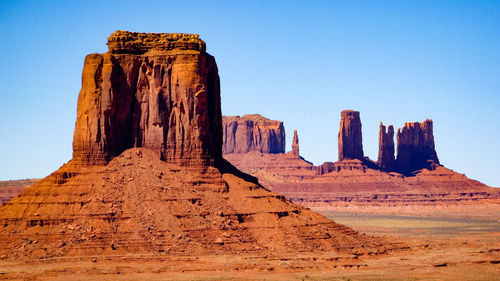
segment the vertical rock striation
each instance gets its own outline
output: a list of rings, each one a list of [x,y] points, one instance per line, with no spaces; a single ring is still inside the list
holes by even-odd
[[[299,140],[297,132],[297,130],[294,130],[294,134],[292,144],[292,154],[298,157],[300,157],[299,148]]]
[[[364,156],[362,144],[362,139],[361,124],[360,115],[358,111],[349,110],[345,110],[341,112],[341,117],[340,128],[338,136],[339,161],[346,159],[355,159],[364,160]]]
[[[423,122],[407,122],[402,129],[398,129],[397,136],[397,158],[396,163],[397,167],[401,172],[406,173],[425,168],[433,168],[434,164],[439,164],[439,162],[435,148],[433,133],[433,124],[432,120],[428,119]]]
[[[392,125],[389,125],[386,132],[386,128],[381,121],[380,125],[379,136],[379,146],[378,159],[377,163],[379,167],[383,170],[387,171],[391,171],[394,169],[395,157],[394,152],[395,154],[394,135],[394,129]]]
[[[205,43],[195,34],[164,33],[160,34],[117,31],[108,38],[109,53],[101,54],[91,54],[86,57],[82,77],[82,87],[78,100],[77,116],[73,144],[73,160],[84,165],[104,165],[128,148],[137,147],[149,148],[157,152],[160,158],[168,162],[180,164],[210,164],[221,157],[222,138],[219,77],[215,59],[205,52]]]
[[[258,114],[252,114],[241,117],[239,116],[224,116],[223,119],[223,154],[238,153],[245,153],[253,151],[264,153],[285,153],[285,132],[283,122],[280,121],[270,120]]]

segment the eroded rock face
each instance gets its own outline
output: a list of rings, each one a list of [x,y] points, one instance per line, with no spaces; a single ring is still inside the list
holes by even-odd
[[[270,120],[258,114],[250,114],[252,115],[236,116],[223,116],[223,134],[224,138],[223,151],[224,154],[237,153],[245,153],[255,151],[263,153],[285,153],[285,130],[281,121]]]
[[[294,134],[292,144],[292,154],[296,156],[300,156],[299,149],[299,141],[298,137],[297,130],[294,130]]]
[[[395,158],[394,151],[395,153],[394,136],[394,129],[392,125],[389,125],[387,129],[382,123],[380,123],[379,138],[379,146],[378,159],[377,163],[380,168],[386,171],[390,171],[394,169]]]
[[[183,164],[211,164],[221,157],[222,138],[219,77],[215,59],[205,52],[205,43],[195,34],[160,34],[117,31],[108,38],[109,52],[104,54],[91,54],[86,57],[82,77],[82,87],[78,100],[77,116],[73,144],[73,157],[75,161],[85,165],[105,164],[128,148],[143,147],[152,149],[158,153],[160,158],[168,162]]]
[[[432,169],[435,164],[439,164],[439,162],[435,148],[433,133],[433,124],[432,120],[428,119],[423,122],[407,122],[402,129],[398,129],[397,136],[397,156],[396,165],[399,170],[404,173],[413,171],[424,168],[428,168]]]
[[[345,110],[341,112],[341,117],[340,128],[338,136],[339,161],[346,159],[356,159],[363,160],[364,156],[362,144],[362,139],[361,124],[360,115],[358,111],[349,110]]]

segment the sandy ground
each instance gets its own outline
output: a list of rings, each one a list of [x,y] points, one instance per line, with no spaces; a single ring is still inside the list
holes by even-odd
[[[364,233],[380,236],[391,236],[400,239],[412,247],[410,251],[373,257],[368,256],[356,257],[328,253],[324,254],[304,253],[300,256],[224,256],[201,256],[197,257],[160,255],[154,256],[141,256],[132,254],[122,256],[61,258],[49,260],[26,262],[0,262],[0,280],[500,280],[500,221],[493,219],[477,219],[450,217],[429,217],[350,213],[330,211],[322,214]]]

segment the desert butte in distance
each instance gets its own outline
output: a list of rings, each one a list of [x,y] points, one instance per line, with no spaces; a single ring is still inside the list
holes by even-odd
[[[337,223],[266,188],[255,177],[240,171],[223,158],[224,133],[225,129],[221,112],[219,76],[215,59],[206,52],[205,42],[193,34],[167,33],[142,33],[117,31],[108,38],[109,52],[102,54],[91,54],[86,57],[82,77],[82,87],[78,99],[77,117],[73,141],[73,158],[59,169],[26,189],[0,207],[0,272],[5,279],[59,280],[77,277],[81,279],[156,280],[205,278],[218,279],[232,278],[252,280],[269,279],[285,280],[296,279],[341,280],[348,277],[358,279],[443,278],[456,279],[473,277],[488,280],[497,274],[500,258],[498,237],[463,241],[459,239],[399,238],[366,234]],[[352,153],[358,153],[356,139],[347,139],[342,142],[353,147],[344,151],[347,160],[361,162],[353,166],[370,165],[367,159],[350,159]],[[342,172],[343,168],[328,164],[322,170]],[[297,145],[293,157],[300,159],[297,136]],[[355,126],[346,125],[346,131],[357,130]],[[349,120],[353,125],[360,120]]]
[[[285,132],[283,122],[269,119],[257,114],[223,117],[224,137],[223,156],[239,169],[257,177],[263,185],[277,192],[284,194],[287,199],[318,211],[339,211],[368,213],[466,217],[500,219],[500,189],[490,187],[447,168],[440,164],[435,147],[433,132],[433,121],[428,119],[423,122],[407,122],[397,133],[397,149],[394,140],[394,129],[392,125],[387,127],[380,123],[379,134],[379,149],[377,161],[371,161],[363,152],[360,112],[347,110],[342,112],[338,137],[339,160],[335,162],[326,162],[317,167],[299,155],[299,136],[295,129],[292,144],[292,151],[285,153]]]

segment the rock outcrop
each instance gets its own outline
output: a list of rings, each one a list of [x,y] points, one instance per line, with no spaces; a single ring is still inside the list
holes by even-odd
[[[126,257],[131,259],[166,255],[171,259],[209,255],[247,256],[243,260],[259,256],[289,257],[302,253],[330,253],[361,256],[385,253],[399,246],[389,243],[387,239],[369,237],[332,221],[319,214],[293,203],[261,186],[256,179],[238,170],[222,158],[222,126],[217,68],[214,58],[205,53],[203,45],[196,36],[118,32],[110,36],[110,53],[89,55],[86,59],[74,138],[74,159],[0,207],[0,257],[18,262],[24,259],[42,259],[71,256],[76,257]],[[261,136],[247,147],[269,152],[284,150],[284,132],[281,122],[269,122],[254,116],[251,137]],[[249,131],[241,126],[243,136]],[[289,156],[296,161],[302,160]]]
[[[387,171],[391,171],[394,169],[395,157],[394,133],[394,129],[392,125],[389,125],[387,129],[381,122],[379,132],[379,148],[377,165],[383,170]]]
[[[245,153],[255,151],[263,153],[285,153],[285,131],[283,126],[283,122],[279,121],[270,120],[258,114],[250,114],[252,115],[236,116],[223,116],[223,135],[224,141],[223,150],[223,154],[238,153]]]
[[[406,173],[424,168],[433,169],[437,163],[439,166],[439,162],[435,148],[433,132],[433,124],[432,120],[428,119],[423,122],[407,122],[402,129],[398,129],[397,136],[397,156],[396,165],[399,172]]]
[[[297,130],[294,130],[294,134],[292,144],[292,154],[296,156],[300,157],[299,146],[299,140],[297,132]]]
[[[355,159],[364,160],[364,156],[362,144],[362,136],[360,114],[358,111],[349,110],[345,110],[341,112],[341,117],[340,128],[338,136],[338,155],[339,161],[346,159]]]
[[[220,149],[222,142],[219,77],[215,59],[205,52],[205,43],[195,34],[160,34],[117,31],[108,38],[109,52],[104,54],[91,54],[86,57],[82,77],[82,87],[78,100],[77,117],[73,145],[73,159],[85,165],[105,164],[128,148],[143,147],[156,151],[161,159],[172,163],[187,164],[209,164],[221,158]]]

